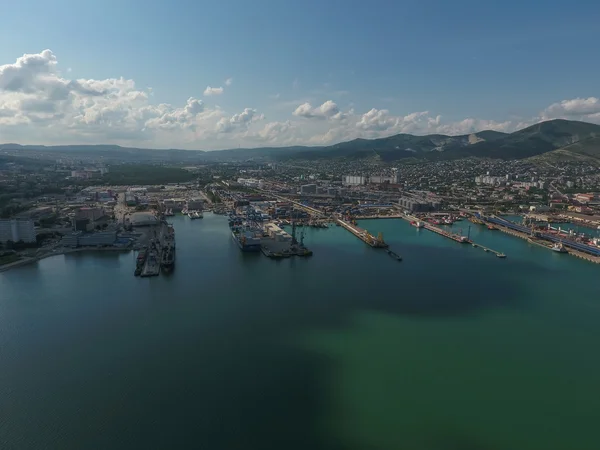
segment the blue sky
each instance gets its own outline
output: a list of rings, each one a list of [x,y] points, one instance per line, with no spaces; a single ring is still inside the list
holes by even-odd
[[[538,120],[562,117],[600,122],[600,59],[598,55],[600,4],[593,1],[558,2],[506,1],[348,1],[186,1],[154,2],[105,0],[101,2],[23,0],[2,7],[0,41],[0,142],[45,143],[119,143],[125,145],[211,149],[246,146],[301,144],[319,145],[360,137],[377,137],[403,132],[422,134],[431,132],[466,133],[488,128],[510,131]],[[206,96],[208,85],[218,90]]]

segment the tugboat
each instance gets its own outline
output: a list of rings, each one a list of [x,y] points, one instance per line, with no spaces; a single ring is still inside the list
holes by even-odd
[[[567,249],[565,247],[562,243],[563,242],[557,242],[559,243],[555,243],[551,248],[551,250],[552,250],[559,253],[568,253]]]

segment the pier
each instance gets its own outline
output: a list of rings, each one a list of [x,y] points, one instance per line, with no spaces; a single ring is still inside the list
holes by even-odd
[[[459,243],[464,244],[471,244],[475,248],[482,248],[485,252],[489,252],[500,258],[506,258],[505,254],[501,252],[476,243],[469,239],[469,237],[464,236],[454,233],[448,231],[435,226],[429,223],[422,221],[416,217],[407,215],[402,215],[402,218],[412,223],[421,223],[423,228]]]
[[[337,223],[353,234],[360,239],[372,247],[377,248],[386,248],[389,246],[384,241],[381,233],[376,237],[372,236],[368,231],[361,228],[355,225],[349,223],[343,220],[338,218],[336,219]]]
[[[560,242],[567,248],[568,254],[590,262],[600,264],[600,249],[596,250],[590,246],[546,234],[540,233],[537,239],[548,242],[550,244]],[[512,236],[527,240],[529,242],[546,248],[551,250],[551,245],[547,246],[531,239],[531,232],[528,228],[500,218],[493,216],[484,218],[487,222],[492,223],[501,231]]]
[[[423,228],[441,235],[455,241],[459,243],[472,243],[472,241],[465,236],[462,236],[442,229],[428,223],[424,222],[424,226]]]

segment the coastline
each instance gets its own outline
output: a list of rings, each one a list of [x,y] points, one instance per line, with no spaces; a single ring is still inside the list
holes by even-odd
[[[90,252],[102,252],[106,251],[119,252],[129,252],[134,249],[130,247],[125,248],[113,247],[102,247],[98,248],[94,247],[79,247],[77,248],[70,248],[33,257],[27,257],[6,265],[0,266],[0,272],[4,272],[9,270],[15,268],[34,263],[50,257],[73,253]]]

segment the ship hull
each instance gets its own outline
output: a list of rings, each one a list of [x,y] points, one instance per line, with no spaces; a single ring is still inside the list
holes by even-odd
[[[236,244],[237,244],[241,251],[246,252],[260,252],[261,250],[261,246],[260,242],[256,244],[243,244],[235,233],[232,233],[232,238]]]

